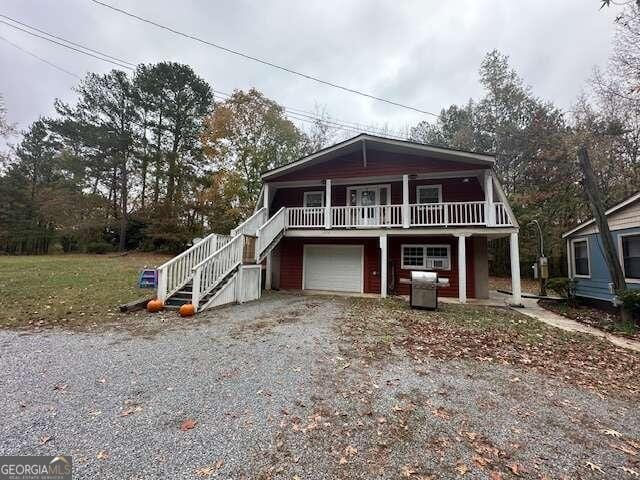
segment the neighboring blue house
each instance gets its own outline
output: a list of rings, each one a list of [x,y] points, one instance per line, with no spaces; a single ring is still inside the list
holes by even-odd
[[[603,255],[601,238],[594,220],[593,219],[579,225],[562,236],[566,240],[569,277],[576,281],[576,296],[613,302],[615,305],[615,295],[608,270]],[[614,238],[619,260],[625,274],[626,281],[628,288],[640,288],[640,192],[606,211],[609,227]]]

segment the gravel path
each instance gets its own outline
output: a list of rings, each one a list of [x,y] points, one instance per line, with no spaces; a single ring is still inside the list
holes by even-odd
[[[35,333],[0,332],[0,416],[0,454],[73,454],[76,478],[148,479],[153,478],[283,478],[292,479],[374,478],[488,478],[490,471],[501,472],[499,478],[562,478],[636,478],[621,467],[637,471],[640,420],[635,403],[611,399],[518,369],[478,362],[446,361],[415,362],[402,351],[393,352],[385,362],[367,362],[349,355],[349,343],[339,336],[336,328],[349,304],[348,300],[272,294],[255,303],[212,311],[187,321],[171,316],[155,316],[127,332],[113,328],[91,333],[51,330]],[[179,428],[185,419],[196,420],[195,428],[183,431]]]

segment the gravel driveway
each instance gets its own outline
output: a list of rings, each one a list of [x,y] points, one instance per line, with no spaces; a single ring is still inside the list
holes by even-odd
[[[384,361],[368,361],[350,351],[351,343],[340,334],[339,324],[346,320],[350,300],[270,294],[258,302],[211,311],[186,321],[171,314],[134,319],[124,328],[111,327],[93,332],[49,330],[32,333],[0,332],[0,416],[0,454],[70,454],[74,457],[75,478],[145,479],[150,478],[276,478],[297,479],[362,478],[636,478],[640,431],[637,402],[595,393],[524,369],[480,361],[458,360],[418,360],[395,348]]]

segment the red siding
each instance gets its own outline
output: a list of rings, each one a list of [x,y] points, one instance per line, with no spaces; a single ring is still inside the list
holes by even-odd
[[[319,180],[326,178],[343,178],[390,175],[412,174],[451,171],[466,170],[473,170],[482,168],[476,165],[437,159],[424,156],[394,153],[371,150],[367,152],[367,164],[365,168],[361,152],[356,152],[348,154],[294,171],[284,173],[279,176],[270,178],[269,181]]]
[[[484,194],[476,177],[469,177],[469,181],[463,183],[463,178],[454,178],[419,180],[409,180],[409,203],[416,203],[416,186],[421,185],[431,185],[438,184],[442,185],[442,191],[443,201],[447,202],[470,201],[484,201]],[[271,209],[273,213],[282,207],[299,207],[304,205],[304,192],[324,190],[324,186],[311,187],[279,188],[275,193]],[[347,201],[347,185],[332,185],[332,206],[345,206]],[[388,182],[391,186],[391,204],[402,204],[402,181]]]
[[[280,249],[280,288],[286,290],[302,290],[303,248],[305,244],[348,244],[364,245],[364,293],[380,293],[379,264],[379,238],[344,239],[318,238],[298,238],[286,237],[281,240]]]
[[[432,236],[426,237],[421,237],[389,237],[388,244],[388,254],[389,258],[393,263],[396,274],[396,289],[399,294],[408,295],[410,287],[408,284],[402,284],[397,281],[401,278],[410,278],[410,270],[405,270],[401,268],[401,244],[446,244],[451,246],[451,271],[439,271],[439,276],[448,278],[450,283],[449,287],[440,289],[439,295],[449,297],[458,297],[458,242],[457,238],[451,237],[436,237]],[[475,297],[474,272],[473,249],[471,237],[467,237],[466,241],[467,271],[466,275],[467,287],[467,296],[471,298]]]
[[[301,290],[302,284],[303,244],[353,244],[364,245],[364,293],[380,293],[380,261],[379,238],[304,238],[284,237],[280,244],[280,288],[287,290]],[[401,270],[401,244],[451,244],[451,271],[440,271],[440,276],[449,278],[450,286],[439,291],[441,296],[458,297],[457,239],[452,237],[426,237],[388,237],[388,254],[396,274],[396,292],[405,295],[409,295],[409,285],[398,283],[399,278],[410,278],[410,270]],[[467,296],[471,298],[475,297],[473,250],[471,239],[469,236],[466,241],[467,263]]]

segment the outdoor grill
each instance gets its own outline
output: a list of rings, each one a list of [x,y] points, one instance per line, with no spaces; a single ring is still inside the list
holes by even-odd
[[[446,286],[449,284],[448,279],[438,279],[438,272],[433,272],[411,271],[410,306],[413,308],[437,309],[438,305],[437,296],[439,286]]]

